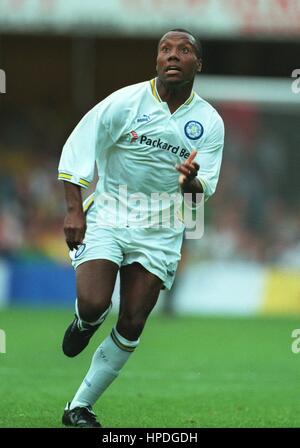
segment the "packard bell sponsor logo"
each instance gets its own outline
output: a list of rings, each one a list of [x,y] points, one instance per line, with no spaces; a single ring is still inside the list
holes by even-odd
[[[187,149],[183,148],[182,149],[179,145],[175,146],[166,142],[165,142],[159,138],[150,138],[146,135],[143,135],[139,136],[136,131],[132,130],[129,134],[130,144],[135,143],[138,139],[138,143],[143,145],[150,146],[154,147],[159,149],[166,150],[174,154],[178,154],[180,158],[188,159],[190,153]]]
[[[145,144],[145,145],[154,147],[171,152],[174,154],[177,154],[187,160],[190,154],[190,153],[187,149],[183,148],[180,148],[180,146],[174,146],[168,143],[163,141],[159,138],[153,139],[149,138],[145,135],[142,135],[139,141],[140,144]]]

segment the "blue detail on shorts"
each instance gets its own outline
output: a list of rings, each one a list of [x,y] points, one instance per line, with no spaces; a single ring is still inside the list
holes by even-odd
[[[192,121],[187,122],[184,128],[185,135],[190,139],[193,140],[197,140],[202,137],[203,133],[204,133],[204,129],[201,123],[197,121],[192,120]]]
[[[82,244],[77,250],[75,254],[75,258],[77,258],[82,254],[86,247],[86,244]]]

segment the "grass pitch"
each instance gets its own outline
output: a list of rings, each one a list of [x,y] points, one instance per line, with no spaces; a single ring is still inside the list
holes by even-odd
[[[300,354],[294,354],[291,349],[293,329],[300,327],[300,321],[295,318],[223,318],[185,317],[169,318],[153,315],[149,320],[142,336],[140,345],[116,380],[93,408],[105,428],[167,428],[300,427]],[[0,311],[0,326],[6,333],[7,345],[5,354],[0,353],[0,427],[43,428],[61,428],[61,417],[66,402],[71,399],[87,371],[92,354],[101,341],[109,332],[115,321],[115,316],[109,317],[93,338],[86,350],[76,358],[68,359],[62,354],[60,346],[65,329],[72,319],[72,311],[6,309]]]

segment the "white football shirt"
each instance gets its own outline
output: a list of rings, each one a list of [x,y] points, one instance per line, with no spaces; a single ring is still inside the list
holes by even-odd
[[[155,200],[155,193],[173,195],[177,198],[174,203],[181,197],[178,180],[179,174],[175,168],[176,164],[183,163],[194,149],[198,152],[195,160],[200,166],[198,177],[203,187],[205,200],[215,192],[219,176],[224,142],[224,127],[222,118],[211,105],[194,92],[187,101],[171,114],[167,104],[161,100],[156,89],[156,79],[129,86],[116,91],[98,104],[84,116],[75,128],[64,145],[59,165],[59,178],[87,188],[93,179],[95,163],[97,167],[99,178],[94,197],[102,221],[114,223],[118,213],[118,224],[122,226],[134,221],[151,226],[152,218],[167,208],[171,209],[169,200]]]

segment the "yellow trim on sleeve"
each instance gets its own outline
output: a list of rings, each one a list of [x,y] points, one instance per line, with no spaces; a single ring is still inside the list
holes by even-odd
[[[200,181],[204,191],[204,193],[207,188],[207,185],[205,181],[200,177],[198,177],[199,181]]]
[[[72,179],[72,175],[65,173],[59,173],[58,178],[59,179]]]
[[[90,182],[86,181],[85,180],[81,178],[79,181],[79,183],[83,185],[88,187],[90,184]]]
[[[90,184],[91,183],[82,178],[79,179],[79,181],[75,178],[78,177],[71,174],[66,173],[62,172],[59,172],[58,176],[58,180],[67,180],[72,182],[76,184],[87,188]]]
[[[92,196],[84,206],[83,209],[84,213],[88,212],[88,211],[94,202],[94,195],[92,195]]]

